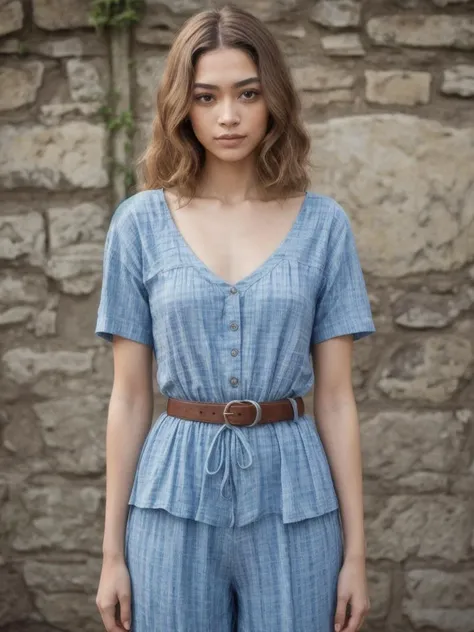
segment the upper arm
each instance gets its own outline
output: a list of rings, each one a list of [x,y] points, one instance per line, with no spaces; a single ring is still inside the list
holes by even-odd
[[[354,236],[349,219],[342,207],[335,203],[335,213],[328,240],[324,276],[318,292],[311,338],[311,351],[314,373],[314,393],[315,407],[321,410],[338,408],[346,402],[353,402],[352,367],[353,346],[356,341],[375,332],[367,290]]]
[[[352,375],[353,335],[342,335],[311,346],[312,361],[315,376],[314,397],[316,407],[329,407],[339,405],[343,402],[353,397]]]
[[[153,401],[152,360],[152,347],[117,335],[113,335],[113,350],[114,372],[113,389],[114,395],[127,402],[133,403],[139,399]]]
[[[134,219],[134,198],[128,198],[121,203],[113,215],[106,238],[104,247],[102,285],[95,330],[96,335],[113,344],[114,377],[113,384],[113,397],[122,403],[139,404],[149,407],[153,399],[152,364],[154,346],[153,325],[148,296],[143,277],[142,251],[140,239]]]

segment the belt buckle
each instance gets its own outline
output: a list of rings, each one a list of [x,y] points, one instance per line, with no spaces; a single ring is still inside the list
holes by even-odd
[[[249,399],[243,399],[241,400],[232,400],[226,403],[223,413],[224,419],[224,423],[231,426],[240,426],[249,427],[257,425],[260,421],[262,416],[262,412],[261,407],[259,403],[253,400]],[[231,404],[236,403],[243,403],[245,402],[252,403],[256,409],[256,413],[255,420],[250,424],[233,424],[227,420],[226,415],[234,415],[238,413],[226,411]]]

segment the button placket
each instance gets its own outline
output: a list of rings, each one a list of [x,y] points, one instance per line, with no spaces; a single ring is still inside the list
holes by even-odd
[[[232,286],[229,291],[235,298],[235,304],[232,300],[230,304],[230,312],[235,316],[229,320],[228,325],[229,331],[231,336],[237,336],[240,329],[240,304],[237,287]],[[229,383],[231,387],[236,388],[239,386],[240,381],[238,376],[240,373],[240,363],[237,359],[232,367],[233,373],[229,378]],[[230,352],[231,356],[236,359],[239,355],[239,347],[238,349],[239,340],[234,340],[234,345]]]

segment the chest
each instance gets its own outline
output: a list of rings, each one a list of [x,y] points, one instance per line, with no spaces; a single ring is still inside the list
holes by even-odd
[[[166,353],[170,344],[202,359],[209,356],[226,359],[233,349],[238,349],[243,358],[254,357],[254,352],[266,358],[270,348],[280,350],[297,362],[308,352],[319,281],[317,270],[292,257],[278,257],[234,285],[218,280],[204,269],[194,265],[177,250],[171,249],[166,252],[167,263],[151,273],[146,282],[146,286],[157,347]]]
[[[235,284],[250,275],[266,262],[279,248],[290,233],[296,220],[304,198],[299,197],[288,200],[283,207],[278,204],[245,204],[238,208],[220,207],[200,203],[176,209],[172,202],[168,204],[169,216],[177,232],[177,237],[182,240],[191,253],[214,275],[230,284]]]

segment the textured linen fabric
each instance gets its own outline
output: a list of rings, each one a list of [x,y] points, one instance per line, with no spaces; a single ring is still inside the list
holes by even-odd
[[[153,347],[156,359],[158,387],[163,395],[191,401],[222,402],[245,399],[264,401],[304,396],[314,384],[310,346],[336,336],[352,334],[355,341],[375,331],[365,283],[349,218],[341,206],[328,196],[307,192],[298,215],[283,241],[259,267],[233,285],[216,275],[194,253],[175,224],[161,188],[136,194],[120,203],[111,220],[105,244],[102,288],[95,333],[110,342],[116,334]],[[311,412],[284,421],[251,427],[234,427],[176,418],[163,411],[156,420],[142,445],[129,503],[144,508],[163,508],[176,515],[218,526],[242,526],[272,512],[280,514],[284,523],[297,521],[335,510],[339,504],[324,449]]]
[[[130,506],[126,529],[125,558],[131,581],[132,632],[170,631],[177,632],[293,632],[333,632],[337,597],[337,581],[343,561],[343,543],[338,509],[298,523],[283,524],[279,515],[270,514],[253,523],[240,528],[218,527],[174,516],[164,510]]]

